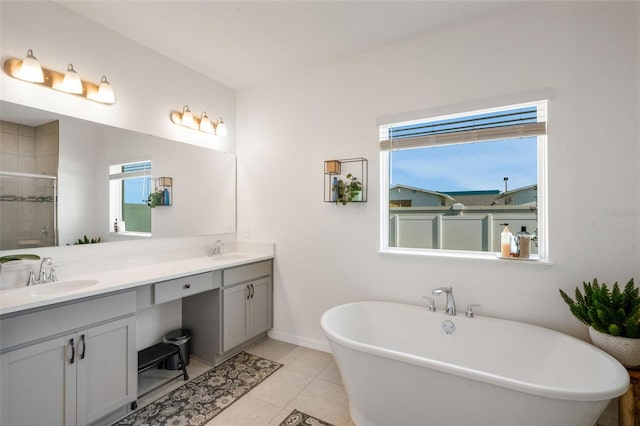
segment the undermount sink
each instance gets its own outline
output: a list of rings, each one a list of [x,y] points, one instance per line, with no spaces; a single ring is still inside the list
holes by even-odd
[[[87,279],[85,280],[78,280],[54,282],[34,285],[11,289],[5,290],[9,293],[4,294],[5,297],[10,296],[17,297],[26,296],[35,297],[44,296],[62,293],[68,291],[86,288],[96,285],[100,281],[96,280]]]
[[[66,291],[79,289],[92,286],[98,284],[99,280],[88,279],[84,280],[66,281],[59,282],[55,282],[44,284],[47,288],[51,288],[52,290],[59,291]]]
[[[249,257],[250,256],[245,254],[239,253],[228,253],[230,254],[225,254],[217,256],[212,257],[212,260],[224,261],[237,260],[245,259]]]

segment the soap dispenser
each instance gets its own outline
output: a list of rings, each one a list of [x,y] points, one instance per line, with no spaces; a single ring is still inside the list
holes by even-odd
[[[512,240],[513,235],[510,231],[507,223],[503,223],[505,224],[501,224],[504,228],[501,234],[501,257],[510,257]]]
[[[530,254],[531,234],[526,231],[526,226],[522,226],[521,231],[517,233],[515,238],[518,250],[517,251],[517,257],[522,258],[529,258]]]

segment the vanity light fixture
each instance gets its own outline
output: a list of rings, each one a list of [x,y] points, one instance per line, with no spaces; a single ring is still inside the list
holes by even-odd
[[[222,117],[219,117],[216,122],[215,129],[216,135],[221,136],[226,136],[227,134],[226,126],[223,121]]]
[[[108,81],[106,76],[103,75],[100,83],[98,87],[98,91],[96,97],[96,101],[104,103],[111,104],[115,103],[115,95],[113,89]]]
[[[105,76],[103,76],[100,84],[96,84],[88,81],[82,81],[71,63],[69,64],[65,73],[60,72],[42,67],[30,48],[26,56],[23,60],[15,58],[9,58],[4,62],[3,67],[5,73],[15,78],[25,81],[37,84],[75,95],[97,102],[105,104],[111,104],[115,103],[115,96],[111,87]]]
[[[65,73],[62,84],[61,89],[66,92],[76,94],[83,94],[83,87],[82,82],[78,74],[74,69],[72,64],[68,64],[66,73]]]
[[[33,55],[33,51],[29,49],[25,58],[17,70],[18,78],[28,81],[38,83],[44,82],[44,76],[42,68],[37,58]]]
[[[215,134],[215,129],[213,124],[207,115],[206,112],[203,112],[200,118],[199,130],[200,130],[207,133],[214,134]]]
[[[171,115],[171,121],[175,124],[190,128],[195,130],[199,130],[203,132],[219,136],[226,136],[227,134],[226,127],[221,116],[214,123],[208,116],[206,112],[203,112],[200,117],[194,117],[187,104],[183,108],[182,112],[174,111]]]

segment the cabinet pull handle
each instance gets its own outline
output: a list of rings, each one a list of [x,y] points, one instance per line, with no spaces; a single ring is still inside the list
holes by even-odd
[[[187,289],[191,288],[191,284],[188,283],[183,285],[183,289]]]
[[[252,283],[250,284],[251,288],[251,297],[253,300],[254,294],[254,287]]]
[[[80,355],[80,359],[85,359],[86,350],[85,335],[83,335],[85,334],[81,335],[79,345],[81,342],[82,346],[82,351]]]
[[[69,342],[72,351],[70,361],[69,359],[70,364],[73,364],[75,359],[75,345],[74,338],[71,338]]]
[[[247,284],[245,288],[246,292],[246,299],[249,300],[251,295],[250,286],[248,285]]]

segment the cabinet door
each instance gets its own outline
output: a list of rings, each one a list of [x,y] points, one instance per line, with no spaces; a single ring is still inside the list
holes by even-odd
[[[222,352],[225,352],[242,343],[247,339],[247,331],[248,312],[250,289],[248,284],[244,284],[222,289],[223,297],[223,323]]]
[[[112,412],[136,399],[137,389],[137,355],[135,343],[135,320],[133,316],[91,328],[77,333],[76,349],[78,376],[78,424],[89,424]]]
[[[76,375],[75,336],[71,335],[45,341],[0,355],[2,373],[1,406],[0,424],[4,426],[25,425],[71,426],[76,424]]]
[[[251,304],[250,309],[250,328],[248,338],[253,337],[271,328],[271,282],[270,278],[262,278],[251,283],[251,296],[250,300]]]

